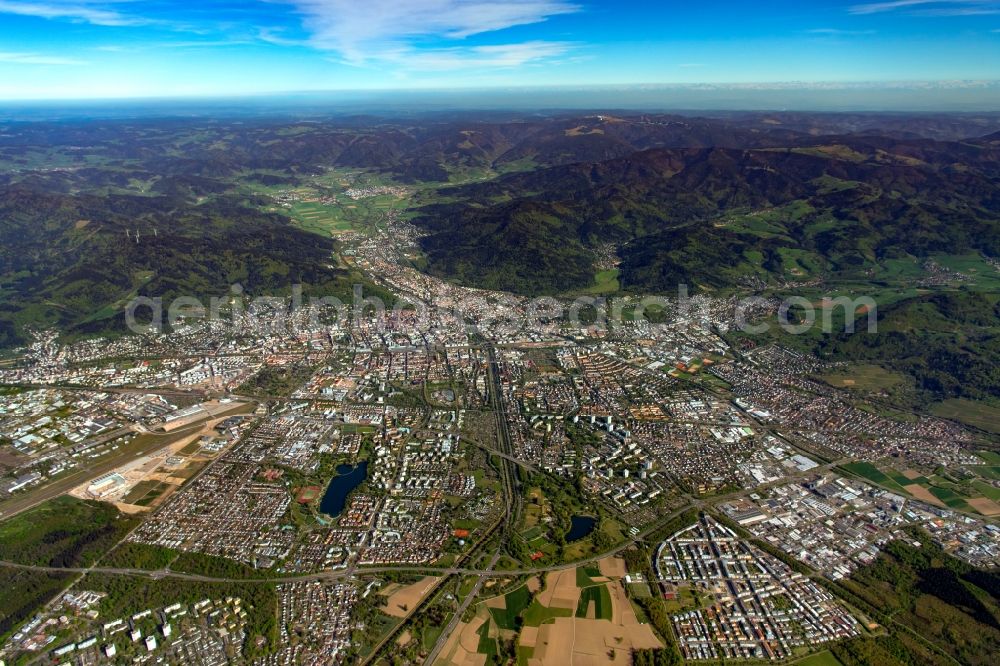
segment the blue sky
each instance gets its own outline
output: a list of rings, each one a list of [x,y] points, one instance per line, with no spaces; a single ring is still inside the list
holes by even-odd
[[[465,0],[0,0],[0,100],[249,94],[288,91],[667,83],[735,84],[789,82],[992,80],[1000,78],[1000,0],[889,0],[880,2],[815,0],[717,1]]]

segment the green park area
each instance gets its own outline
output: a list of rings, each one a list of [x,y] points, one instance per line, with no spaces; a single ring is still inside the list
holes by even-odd
[[[139,523],[137,518],[122,514],[110,504],[80,500],[64,496],[47,502],[0,523],[0,559],[30,565],[57,567],[85,567],[93,564]]]

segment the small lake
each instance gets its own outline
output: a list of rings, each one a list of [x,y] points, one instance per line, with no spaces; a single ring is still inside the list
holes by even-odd
[[[320,503],[320,511],[333,517],[338,516],[344,509],[348,495],[367,478],[368,461],[362,461],[357,466],[345,465],[340,465],[336,468],[337,474],[331,481]]]
[[[590,516],[576,515],[571,516],[571,527],[566,536],[566,541],[571,542],[581,539],[589,535],[595,528],[597,522],[596,518]]]

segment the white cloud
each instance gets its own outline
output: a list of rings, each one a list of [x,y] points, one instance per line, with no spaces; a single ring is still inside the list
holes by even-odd
[[[90,0],[48,0],[39,2],[19,0],[0,0],[0,13],[10,14],[48,19],[63,19],[105,26],[131,26],[147,24],[147,20],[141,17],[125,15],[111,8],[115,4],[119,4],[117,0],[94,2]]]
[[[289,0],[302,16],[305,29],[310,33],[309,44],[317,48],[336,51],[347,61],[359,63],[409,51],[414,41],[431,38],[459,40],[471,36],[544,21],[550,17],[579,11],[579,6],[563,0],[513,0],[499,1],[477,0]],[[485,48],[507,49],[505,56],[494,50],[492,57],[503,59],[517,59],[517,53],[527,53],[547,41]],[[422,49],[412,57],[421,58],[429,54],[428,62],[454,59],[447,49],[431,50]],[[488,58],[484,52],[471,52],[473,58]]]
[[[396,64],[401,70],[424,71],[440,71],[479,68],[511,68],[552,59],[567,53],[574,45],[562,42],[531,41],[522,43],[418,50],[406,48],[381,53],[378,59]]]
[[[1000,13],[1000,1],[996,0],[891,0],[882,2],[859,4],[851,6],[848,11],[852,14],[872,14],[888,12],[899,10],[912,10],[912,13],[928,16],[945,16],[986,15]]]
[[[76,59],[34,53],[12,52],[0,52],[0,63],[20,64],[29,65],[54,65],[58,66],[83,65],[87,63]]]

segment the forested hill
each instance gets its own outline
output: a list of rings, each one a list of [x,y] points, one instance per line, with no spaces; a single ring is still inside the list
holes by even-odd
[[[273,196],[307,186],[316,201],[344,191],[343,178],[373,178],[410,187],[424,237],[422,263],[431,273],[470,284],[527,293],[571,293],[593,287],[597,274],[615,262],[615,289],[658,292],[682,282],[706,291],[861,273],[888,257],[972,252],[998,256],[1000,116],[731,113],[712,117],[616,113],[514,115],[495,112],[395,118],[351,117],[320,119],[156,119],[0,123],[0,347],[23,343],[27,327],[54,326],[71,335],[121,331],[122,305],[133,295],[214,295],[238,281],[251,293],[268,293],[298,282],[317,292],[343,294],[358,277],[337,269],[330,229],[292,219],[290,204],[277,205]],[[314,189],[326,177],[326,190]]]
[[[169,300],[183,294],[200,298],[227,293],[231,284],[240,283],[249,295],[284,290],[296,282],[318,291],[349,291],[345,274],[331,267],[333,241],[294,228],[284,216],[265,213],[223,196],[197,205],[184,197],[108,195],[59,192],[36,184],[22,183],[0,189],[0,263],[3,267],[2,299],[0,303],[0,345],[24,341],[24,326],[54,326],[67,333],[121,332],[126,300],[140,294]]]
[[[790,273],[789,249],[820,274],[858,269],[886,257],[979,251],[989,256],[1000,256],[1000,149],[995,136],[966,142],[891,139],[871,136],[835,136],[803,139],[786,148],[739,149],[727,148],[651,149],[615,159],[556,166],[444,191],[453,201],[425,206],[415,222],[429,232],[423,243],[432,272],[478,285],[533,294],[587,288],[594,276],[595,250],[608,242],[619,246],[623,288],[648,291],[673,290],[681,282],[700,288],[725,288],[752,277],[774,282]]]

